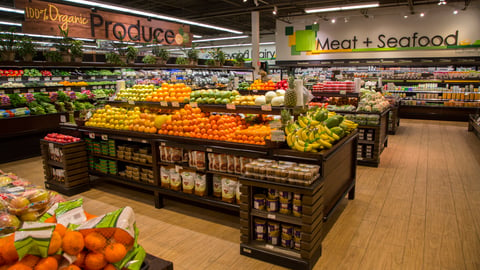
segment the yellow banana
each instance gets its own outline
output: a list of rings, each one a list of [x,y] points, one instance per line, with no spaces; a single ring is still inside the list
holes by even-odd
[[[336,141],[340,139],[340,138],[336,133],[332,132],[332,134],[331,134],[334,140]]]
[[[315,127],[319,125],[320,123],[320,122],[315,120],[311,120],[310,123],[310,125]]]
[[[293,146],[293,133],[291,133],[287,135],[287,143],[290,148]]]
[[[295,135],[300,138],[301,138],[301,134],[303,130],[303,128],[300,128],[296,130]]]
[[[317,142],[326,148],[331,148],[332,146],[332,144],[324,140],[320,139],[318,140],[317,141]]]
[[[308,140],[312,142],[315,140],[315,131],[310,131],[308,135]]]
[[[307,129],[303,129],[301,133],[301,138],[303,141],[307,141],[309,137],[308,135],[308,131]]]
[[[322,144],[318,143],[314,142],[316,143],[312,143],[308,145],[312,146],[313,149],[316,149],[320,147],[321,145]]]
[[[302,140],[298,138],[297,137],[295,141],[294,142],[295,145],[297,145],[297,144],[302,147],[305,147],[305,141]]]
[[[298,120],[299,125],[303,128],[306,128],[308,125],[309,124],[305,122],[303,118],[304,117],[299,117]]]

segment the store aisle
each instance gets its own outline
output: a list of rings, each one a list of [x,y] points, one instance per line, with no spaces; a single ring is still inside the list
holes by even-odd
[[[402,119],[397,135],[390,136],[388,145],[381,157],[379,168],[358,167],[356,200],[342,203],[343,210],[323,243],[323,255],[313,269],[480,269],[480,139],[468,132],[466,123]],[[140,233],[140,242],[150,254],[174,262],[175,270],[194,269],[283,269],[276,266],[239,255],[239,232],[238,217],[223,214],[173,201],[166,201],[166,208],[160,209],[153,208],[153,196],[126,188],[103,183],[96,188],[72,198],[84,197],[86,209],[94,214],[101,214],[128,205],[134,208]],[[40,158],[35,158],[0,165],[0,169],[13,172],[37,184],[43,184],[42,162]]]

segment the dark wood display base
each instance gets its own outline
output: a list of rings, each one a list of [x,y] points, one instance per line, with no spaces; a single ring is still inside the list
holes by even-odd
[[[458,107],[436,106],[431,106],[417,105],[413,106],[409,105],[401,105],[399,108],[399,114],[401,118],[423,119],[432,120],[462,121],[468,121],[469,117],[469,114],[473,114],[479,111],[479,108],[471,107]]]
[[[59,182],[53,181],[45,181],[45,187],[50,190],[56,191],[62,194],[67,196],[71,196],[90,190],[91,187],[89,183],[84,184],[71,187],[66,187]]]
[[[388,120],[388,134],[391,135],[395,135],[398,128],[400,124],[399,110],[399,106],[392,106],[390,109]]]
[[[141,270],[173,270],[173,263],[169,261],[164,260],[147,253],[142,267]]]
[[[478,136],[476,137],[480,138],[480,127],[475,120],[478,116],[479,115],[475,115],[471,114],[472,115],[469,115],[468,130],[473,132]]]
[[[364,146],[368,145],[372,147],[372,157],[357,157],[357,164],[367,166],[378,167],[380,163],[380,158],[382,151],[383,153],[384,148],[388,146],[388,116],[390,109],[380,114],[380,124],[376,126],[372,126],[360,125],[358,127],[359,130],[374,130],[374,140],[359,140],[359,145]]]

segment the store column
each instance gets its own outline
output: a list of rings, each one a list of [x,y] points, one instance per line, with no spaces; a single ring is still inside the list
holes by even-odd
[[[259,32],[259,23],[260,25],[259,16],[259,12],[254,10],[251,14],[252,34],[252,66],[254,69],[254,77],[255,79],[258,75],[260,70],[259,57],[259,45],[260,41]]]

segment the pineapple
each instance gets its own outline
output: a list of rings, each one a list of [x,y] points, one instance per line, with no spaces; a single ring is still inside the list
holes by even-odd
[[[285,93],[284,99],[284,103],[286,107],[295,107],[297,102],[297,99],[296,94],[294,88],[294,76],[289,76],[288,81],[289,86]]]

